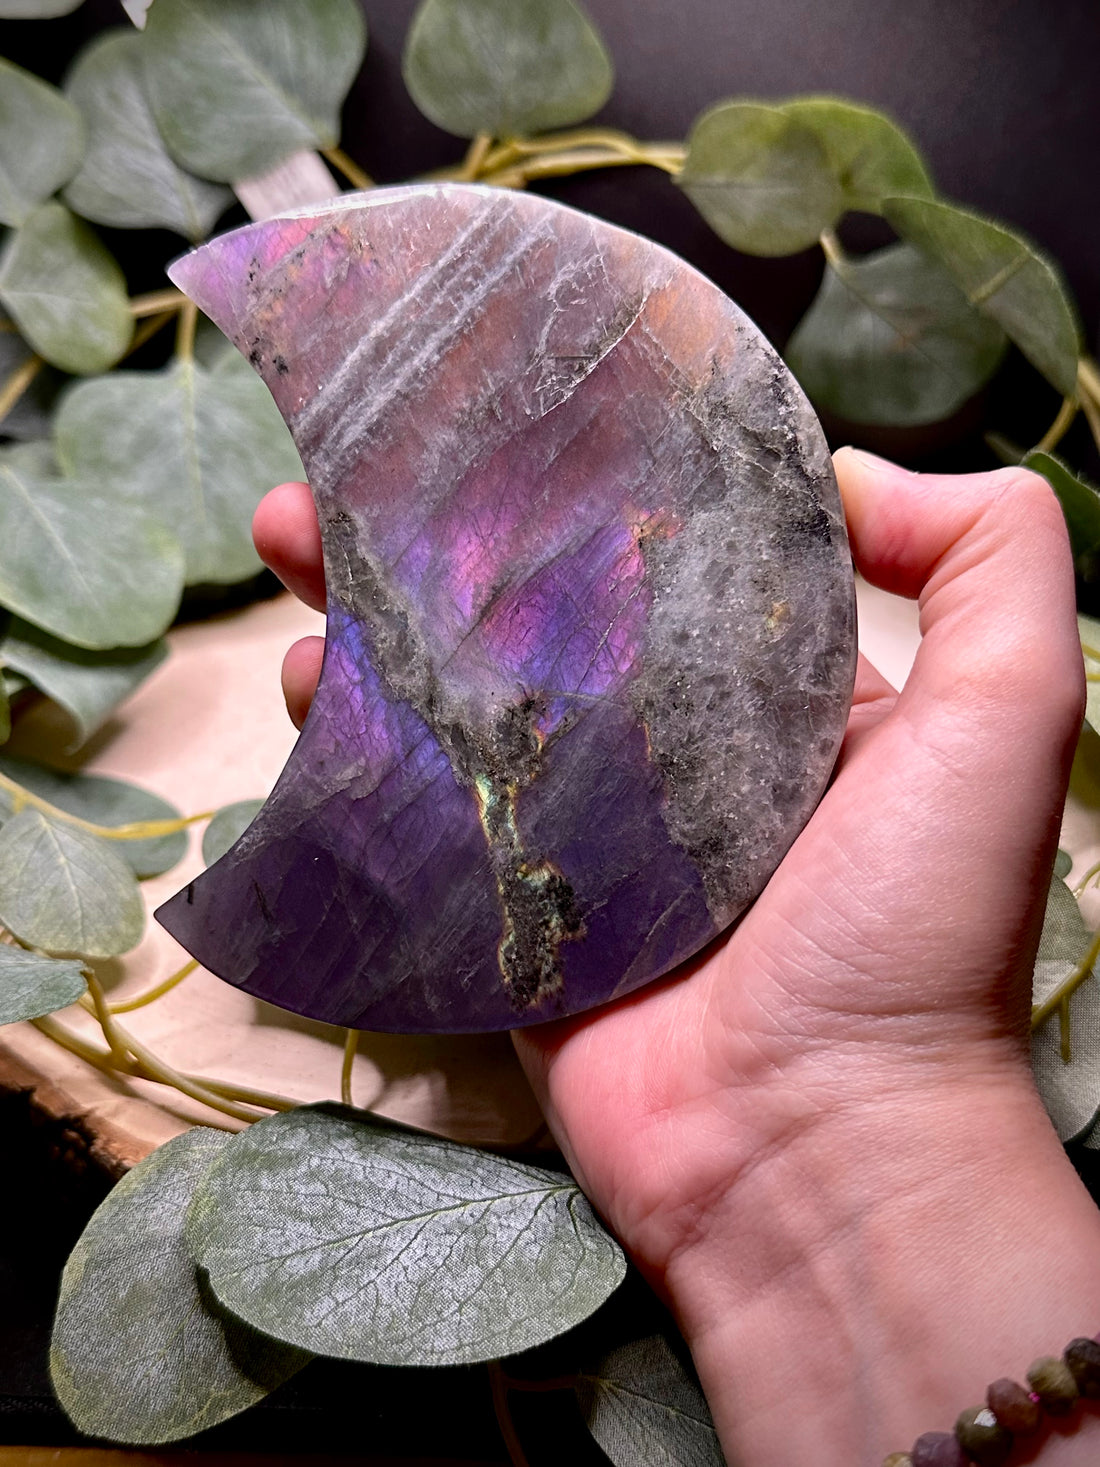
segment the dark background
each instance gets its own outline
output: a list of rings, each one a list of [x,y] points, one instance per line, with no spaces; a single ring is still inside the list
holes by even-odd
[[[1100,312],[1100,238],[1095,194],[1100,171],[1100,9],[1095,0],[669,0],[586,0],[617,65],[616,91],[597,121],[652,139],[682,139],[705,106],[733,96],[768,99],[824,91],[882,107],[906,127],[924,152],[941,192],[1023,230],[1059,261],[1079,304],[1089,350],[1095,351]],[[80,1127],[44,1123],[20,1096],[0,1102],[0,1442],[74,1442],[49,1395],[44,1353],[58,1270],[84,1219],[110,1181],[89,1162]],[[327,1364],[314,1366],[274,1399],[213,1434],[219,1445],[256,1451],[332,1451],[504,1461],[484,1371],[398,1372]],[[813,296],[822,269],[817,250],[782,261],[737,256],[716,238],[666,176],[628,168],[555,182],[543,191],[656,238],[689,258],[737,300],[780,347]],[[458,159],[465,145],[418,116],[400,82],[400,51],[415,0],[364,0],[372,35],[365,66],[347,102],[343,147],[380,182],[396,181]],[[0,53],[57,82],[75,51],[97,29],[126,20],[115,0],[89,0],[76,14],[56,22],[0,22]],[[1011,362],[984,407],[985,423],[1024,443],[1035,440],[1056,412],[1057,396],[1017,359]],[[900,457],[959,468],[991,464],[976,422],[965,422],[949,447],[918,439],[896,444]],[[102,232],[125,259],[135,290],[161,286],[160,265],[181,249],[177,238],[150,231],[138,256],[125,236]],[[519,1405],[534,1464],[551,1444],[546,1404],[564,1399],[538,1396]],[[868,248],[890,237],[879,222],[853,215],[842,231],[849,248]],[[557,1457],[579,1465],[583,1448],[579,1424],[565,1422]],[[1080,426],[1062,446],[1070,460],[1097,466]]]

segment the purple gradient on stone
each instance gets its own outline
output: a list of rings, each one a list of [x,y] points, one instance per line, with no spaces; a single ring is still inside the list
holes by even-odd
[[[321,520],[328,591],[328,637],[319,691],[293,755],[259,818],[226,857],[157,912],[164,925],[209,969],[261,998],[338,1025],[397,1031],[471,1031],[513,1027],[579,1011],[658,977],[706,944],[755,898],[822,795],[846,721],[855,660],[851,569],[831,464],[816,420],[787,370],[739,310],[693,269],[652,243],[542,199],[460,184],[383,190],[225,235],[176,263],[171,273],[262,373],[301,450]]]

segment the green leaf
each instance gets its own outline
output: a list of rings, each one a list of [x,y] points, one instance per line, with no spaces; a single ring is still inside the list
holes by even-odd
[[[338,141],[340,106],[360,67],[366,46],[366,29],[357,0],[312,0],[307,9],[297,0],[155,0],[143,36],[148,92],[161,134],[177,162],[202,177],[229,182],[269,170],[297,148],[329,148]]]
[[[78,8],[83,0],[0,0],[0,19],[41,19],[54,18],[71,13]]]
[[[220,215],[234,200],[227,188],[198,179],[177,167],[160,137],[145,88],[142,37],[135,31],[109,31],[82,52],[66,82],[65,92],[83,116],[87,129],[87,147],[82,165],[65,192],[66,202],[79,213],[100,223],[124,228],[167,227],[196,242],[207,235]]]
[[[897,233],[943,265],[977,308],[996,321],[1037,369],[1066,397],[1075,391],[1080,333],[1071,301],[1054,265],[1023,237],[986,218],[942,201],[899,197],[885,200],[882,211]]]
[[[1032,451],[1023,458],[1023,466],[1043,476],[1057,495],[1065,517],[1077,573],[1085,579],[1095,576],[1097,557],[1100,552],[1100,491],[1076,474],[1061,460],[1046,452]]]
[[[127,1174],[94,1213],[68,1260],[62,1278],[50,1350],[51,1378],[59,1401],[79,1431],[127,1444],[156,1444],[188,1437],[246,1409],[300,1369],[309,1356],[274,1343],[223,1314],[209,1296],[185,1246],[184,1219],[195,1189],[228,1140],[226,1136],[199,1126],[170,1140]]]
[[[1064,880],[1070,873],[1073,863],[1073,858],[1065,849],[1059,848],[1056,854],[1053,869],[1053,875],[1057,878]]]
[[[725,1467],[723,1457],[707,1405],[683,1346],[681,1357],[661,1333],[623,1343],[585,1364],[577,1377],[575,1392],[590,1432],[615,1467]]]
[[[1037,1087],[1060,1138],[1065,1142],[1090,1129],[1100,1109],[1100,982],[1092,975],[1069,998],[1071,1062],[1062,1059],[1059,1018],[1055,1014],[1031,1036],[1032,1065]],[[1055,876],[1051,882],[1033,979],[1033,1003],[1041,1004],[1070,976],[1087,951],[1092,936],[1066,883]]]
[[[78,960],[48,958],[13,947],[0,945],[0,1025],[37,1018],[68,1006],[79,999],[86,987],[81,964]]]
[[[890,195],[932,196],[933,186],[924,162],[911,140],[890,118],[874,110],[832,97],[805,97],[786,103],[781,110],[814,132],[824,147],[829,164],[841,188],[843,209],[880,213],[883,199]]]
[[[10,695],[6,676],[0,676],[0,743],[4,743],[9,739],[11,732],[11,722]]]
[[[84,130],[79,112],[57,89],[7,60],[0,57],[0,224],[20,226],[31,212],[71,178],[80,162],[84,144]]]
[[[1100,730],[1100,621],[1079,613],[1077,618],[1084,659],[1086,679],[1086,705],[1085,722],[1095,730]]]
[[[68,752],[79,748],[164,660],[169,652],[164,639],[143,647],[119,648],[106,651],[91,651],[73,646],[20,619],[14,618],[0,646],[0,659],[64,709],[74,722],[76,737]]]
[[[232,1140],[199,1187],[188,1221],[188,1239],[218,1298],[233,1314],[277,1337],[327,1355],[395,1365],[468,1364],[525,1349],[566,1330],[593,1312],[623,1280],[626,1262],[571,1178],[424,1135],[383,1127],[344,1107],[306,1107],[265,1119]]]
[[[140,939],[144,930],[145,910],[134,872],[109,843],[74,826],[46,817],[34,808],[26,808],[0,826],[0,920],[21,942],[56,954],[79,953],[91,958],[111,957],[130,950]]]
[[[687,157],[677,180],[707,222],[728,245],[749,254],[771,256],[792,254],[810,246],[835,223],[843,208],[842,195],[825,150],[814,131],[779,108],[750,102],[725,102],[712,107],[697,120],[689,137]]]
[[[46,367],[39,369],[34,379],[9,411],[0,421],[0,434],[20,440],[44,438],[50,433],[50,415],[61,377],[53,369]],[[34,355],[32,348],[26,343],[9,317],[0,310],[0,382],[5,382]]]
[[[573,0],[423,0],[413,19],[406,42],[403,63],[404,81],[419,110],[438,126],[463,138],[484,132],[495,138],[522,136],[575,124],[597,112],[611,94],[613,66],[597,32]]]
[[[62,639],[92,650],[144,645],[159,636],[171,622],[178,606],[183,580],[183,553],[176,539],[143,506],[122,500],[116,485],[106,492],[100,482],[48,476],[42,450],[34,443],[0,450],[0,603]]]
[[[51,200],[30,214],[21,228],[12,233],[0,255],[0,299],[30,345],[48,361],[70,373],[89,374],[106,371],[124,354],[134,333],[125,280],[115,260],[89,227],[61,204]]]
[[[827,264],[818,295],[791,337],[786,354],[788,363],[815,406],[854,422],[908,426],[939,421],[951,415],[987,381],[1002,360],[1008,342],[998,326],[975,310],[944,270],[908,244],[898,244],[838,266]]]
[[[221,808],[215,813],[205,831],[202,840],[202,856],[207,866],[212,865],[233,846],[251,824],[265,803],[264,799],[252,799],[236,802]]]
[[[140,822],[178,820],[181,814],[176,807],[152,792],[127,782],[102,776],[65,772],[9,756],[0,756],[0,772],[40,798],[72,815],[94,824],[111,827]],[[110,847],[128,863],[138,877],[151,877],[169,870],[181,860],[187,849],[187,831],[179,831],[169,835],[111,842]],[[0,787],[0,823],[12,813],[12,795]]]
[[[302,467],[290,435],[264,385],[252,371],[213,374],[194,361],[177,361],[161,372],[119,373],[75,387],[61,404],[55,426],[58,453],[65,471],[114,484],[120,493],[154,511],[185,547],[187,583],[239,581],[259,571],[261,563],[251,542],[250,521],[257,504],[274,483],[302,477]]]

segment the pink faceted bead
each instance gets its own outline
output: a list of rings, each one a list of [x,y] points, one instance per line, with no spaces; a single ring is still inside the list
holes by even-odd
[[[969,1459],[953,1433],[929,1432],[921,1435],[914,1444],[911,1450],[912,1467],[973,1467]]]

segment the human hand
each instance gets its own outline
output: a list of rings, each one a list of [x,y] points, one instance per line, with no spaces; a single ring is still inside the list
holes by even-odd
[[[1040,479],[1014,470],[956,479],[915,476],[845,450],[836,459],[857,564],[869,581],[921,601],[922,648],[901,697],[864,662],[836,778],[761,897],[733,932],[677,974],[601,1010],[517,1034],[517,1048],[579,1181],[637,1262],[673,1305],[690,1341],[729,1459],[753,1467],[871,1463],[980,1400],[987,1382],[1100,1326],[1100,1220],[1065,1160],[1031,1085],[1026,1046],[1030,972],[1082,696],[1071,573],[1060,509]],[[312,605],[323,605],[319,540],[307,491],[286,485],[265,500],[256,518],[257,547],[285,582]],[[319,670],[319,638],[288,653],[283,680],[292,717],[301,722]],[[1051,1465],[1088,1446],[1084,1432],[1049,1451]],[[1064,1271],[1052,1280],[1042,1266],[1054,1257]]]

